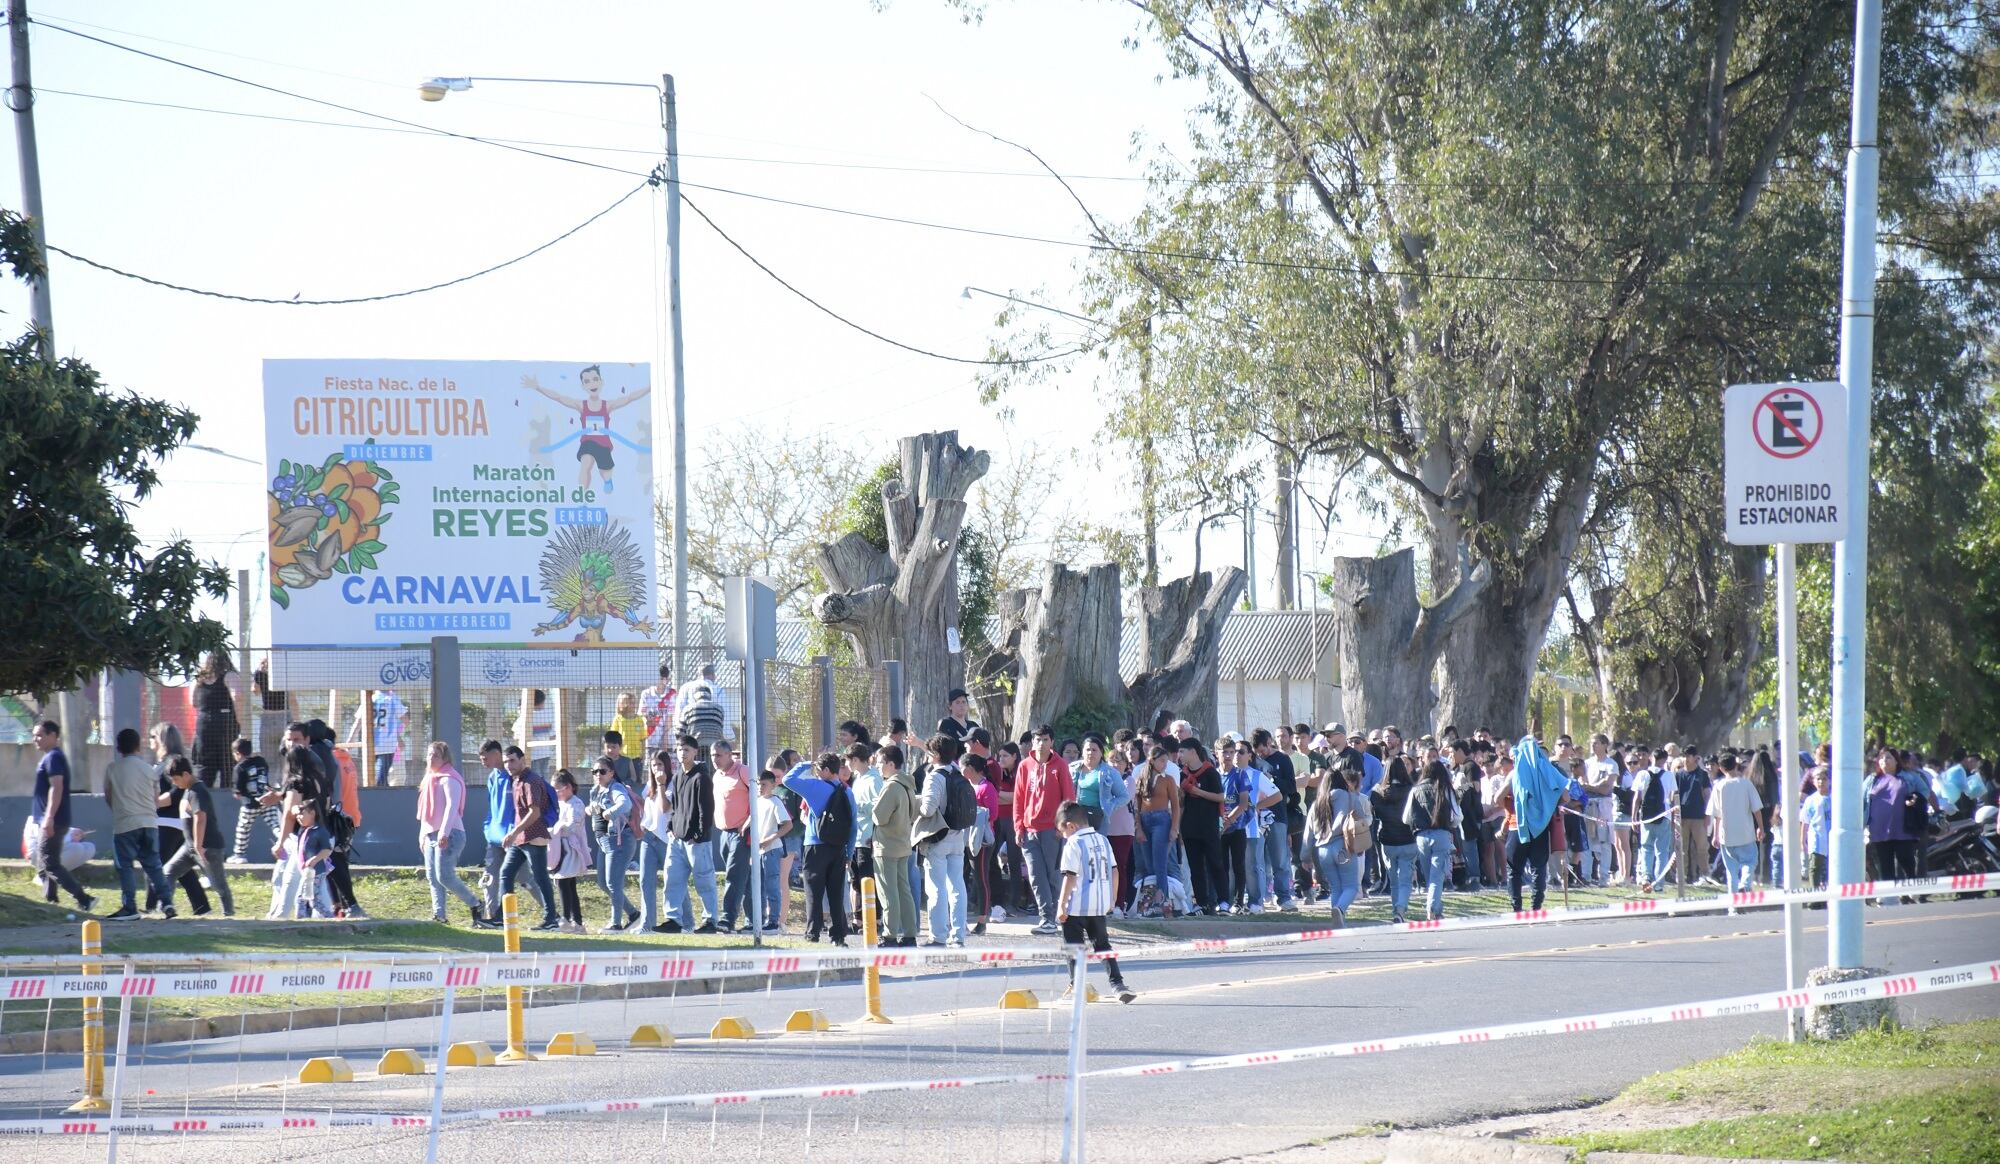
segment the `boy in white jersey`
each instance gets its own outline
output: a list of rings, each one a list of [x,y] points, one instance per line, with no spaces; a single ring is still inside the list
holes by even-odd
[[[1117,864],[1108,839],[1090,826],[1088,809],[1076,801],[1067,801],[1058,810],[1057,828],[1064,840],[1059,866],[1063,879],[1056,912],[1065,945],[1081,945],[1087,937],[1094,952],[1107,953],[1111,950],[1105,920],[1117,897]],[[1137,996],[1125,983],[1115,956],[1103,959],[1111,985],[1122,1003],[1131,1003]]]

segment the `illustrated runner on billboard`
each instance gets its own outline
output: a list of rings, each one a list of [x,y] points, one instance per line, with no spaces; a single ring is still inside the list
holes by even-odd
[[[596,364],[581,369],[579,380],[585,394],[582,399],[569,397],[543,387],[535,375],[523,375],[522,386],[578,413],[577,459],[579,463],[578,486],[589,486],[592,463],[595,465],[605,493],[613,492],[613,470],[611,416],[613,412],[649,395],[651,386],[644,387],[612,401],[605,400],[602,393],[603,383],[601,368]]]

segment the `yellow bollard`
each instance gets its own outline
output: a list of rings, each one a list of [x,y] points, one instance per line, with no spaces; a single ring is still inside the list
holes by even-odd
[[[66,1110],[70,1113],[94,1113],[109,1112],[110,1106],[104,1095],[104,1030],[102,1000],[97,997],[82,998],[84,1085],[82,1098]],[[82,926],[81,946],[83,955],[87,960],[101,955],[101,924],[95,920],[86,920]],[[103,965],[87,961],[81,968],[85,977],[103,973]]]
[[[1000,1010],[1030,1010],[1039,1009],[1040,1003],[1039,997],[1034,990],[1017,988],[1005,991],[999,1003]]]
[[[525,1043],[524,988],[510,985],[506,989],[508,1046],[496,1056],[496,1061],[503,1063],[536,1061],[537,1057],[528,1051]],[[520,937],[516,894],[508,893],[502,897],[504,943],[507,954],[520,953]]]
[[[482,1041],[467,1041],[452,1044],[447,1053],[446,1066],[451,1067],[484,1067],[493,1065],[496,1061],[496,1057],[489,1045]]]
[[[830,1024],[824,1012],[817,1009],[800,1009],[794,1011],[788,1018],[785,1025],[785,1031],[792,1033],[807,1033],[824,1032],[830,1030]]]
[[[872,877],[863,877],[861,884],[862,915],[865,946],[872,951],[878,947],[876,883]],[[879,968],[872,964],[864,970],[866,1011],[861,1021],[878,1024],[892,1024],[891,1020],[882,1013],[881,1005]]]
[[[297,1077],[298,1084],[333,1083],[350,1083],[354,1081],[353,1068],[342,1056],[313,1057],[303,1064]]]
[[[427,1068],[422,1057],[414,1049],[389,1049],[384,1052],[377,1064],[377,1076],[400,1075],[427,1075]]]
[[[738,1016],[723,1016],[718,1019],[711,1029],[710,1038],[718,1040],[725,1039],[736,1039],[743,1040],[754,1039],[756,1035],[755,1029],[746,1017]]]
[[[658,1024],[641,1024],[634,1031],[628,1040],[628,1048],[655,1048],[664,1049],[673,1047],[675,1043],[674,1037],[666,1026]]]
[[[593,1056],[597,1053],[594,1042],[587,1034],[580,1032],[560,1032],[553,1037],[546,1046],[544,1054],[548,1056]]]

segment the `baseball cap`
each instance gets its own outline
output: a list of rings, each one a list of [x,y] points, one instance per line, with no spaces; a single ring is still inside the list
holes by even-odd
[[[1347,734],[1347,730],[1344,724],[1336,721],[1325,725],[1322,730],[1326,735],[1339,734],[1343,735]]]

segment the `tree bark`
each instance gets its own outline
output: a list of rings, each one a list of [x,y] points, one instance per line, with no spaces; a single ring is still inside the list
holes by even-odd
[[[959,445],[955,430],[909,436],[900,441],[901,477],[882,486],[889,546],[882,550],[855,533],[820,548],[819,561],[831,590],[815,599],[814,612],[822,622],[846,632],[861,664],[873,667],[890,658],[902,660],[905,677],[905,707],[894,710],[915,725],[934,720],[941,711],[947,690],[964,682],[964,656],[947,648],[947,631],[957,629],[958,603],[956,563],[968,489],[991,467],[988,453]]]
[[[1702,622],[1706,629],[1691,635],[1679,653],[1640,660],[1634,667],[1632,701],[1648,714],[1656,738],[1691,744],[1704,752],[1717,747],[1741,715],[1750,695],[1749,673],[1761,656],[1764,644],[1760,617],[1767,580],[1767,553],[1763,547],[1730,547],[1716,564],[1730,571],[1737,585],[1727,610]]]
[[[1021,653],[1021,675],[1014,699],[1013,722],[1030,728],[1053,722],[1082,697],[1113,703],[1121,701],[1125,689],[1118,669],[1122,625],[1120,572],[1116,564],[1098,564],[1081,573],[1056,562],[1046,566],[1041,585],[1028,604]]]
[[[1430,680],[1450,627],[1473,611],[1489,586],[1490,570],[1482,564],[1432,607],[1422,607],[1416,592],[1413,549],[1407,548],[1383,557],[1342,557],[1334,559],[1330,573],[1336,641],[1341,665],[1343,714],[1349,723],[1363,729],[1393,725],[1412,735],[1432,729],[1437,697]]]
[[[1236,567],[1224,567],[1213,574],[1201,573],[1140,592],[1140,620],[1145,667],[1126,691],[1135,726],[1149,727],[1163,710],[1194,723],[1200,733],[1217,731],[1216,674],[1222,624],[1246,591],[1248,577]]]

